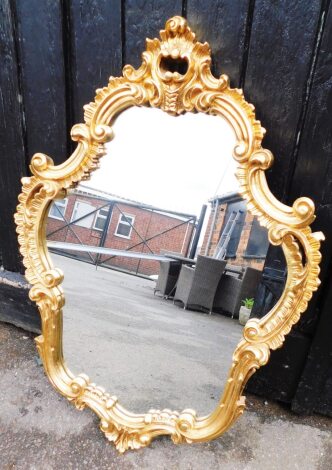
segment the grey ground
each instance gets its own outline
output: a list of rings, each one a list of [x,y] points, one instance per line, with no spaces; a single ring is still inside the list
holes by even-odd
[[[54,391],[38,362],[32,335],[12,326],[0,323],[0,469],[154,469],[203,469],[250,470],[327,469],[332,468],[332,420],[324,417],[298,417],[283,407],[251,396],[247,397],[247,410],[230,431],[215,441],[203,444],[175,446],[168,437],[155,440],[150,447],[120,456],[99,430],[97,417],[88,410],[80,412]],[[212,380],[213,368],[204,372],[204,365],[198,359],[210,346],[216,353],[218,341],[206,344],[208,336],[217,328],[227,328],[217,318],[194,312],[186,312],[151,295],[149,284],[144,281],[126,276],[124,281],[132,306],[129,312],[139,313],[135,306],[135,294],[137,287],[147,285],[144,311],[153,332],[147,332],[146,327],[139,316],[134,320],[127,311],[125,322],[113,315],[112,341],[123,350],[117,358],[111,357],[114,351],[109,350],[108,362],[114,368],[114,359],[118,360],[116,372],[119,377],[124,366],[125,372],[116,384],[119,388],[120,401],[132,405],[150,405],[144,395],[144,380],[139,384],[133,394],[129,392],[140,373],[134,367],[150,371],[152,366],[165,363],[164,357],[155,362],[147,359],[150,348],[145,349],[142,344],[149,343],[149,334],[158,339],[155,343],[151,342],[151,348],[160,345],[156,356],[169,353],[166,362],[170,367],[172,361],[182,357],[186,367],[199,367],[193,374],[186,374],[184,379],[168,384],[183,388],[173,395],[155,384],[154,394],[161,400],[163,405],[174,401],[177,409],[181,408],[177,401],[184,394],[187,399],[202,404],[202,397],[215,403],[209,392],[220,381],[219,376]],[[168,305],[162,307],[164,319],[154,316],[148,298],[157,306],[160,302]],[[80,351],[84,356],[84,371],[93,366],[94,354]],[[188,380],[195,384],[208,380],[212,388],[192,391],[196,385],[185,386]],[[87,326],[82,315],[77,323],[77,336],[81,336]],[[91,324],[105,326],[101,318],[93,317]],[[102,370],[94,365],[90,375],[94,378]],[[167,385],[173,371],[166,378],[161,375],[161,385]],[[114,381],[115,374],[99,377]],[[130,331],[130,340],[125,338],[125,326]],[[84,298],[76,308],[86,305]],[[192,321],[193,317],[197,328],[192,330]],[[88,346],[83,337],[80,346]],[[118,273],[113,279],[124,279]],[[132,365],[126,370],[125,360]],[[74,369],[75,354],[70,365]],[[175,357],[170,352],[171,348],[176,350]],[[173,341],[165,340],[173,334]],[[70,321],[68,316],[68,330],[70,334]],[[180,315],[172,322],[173,315]],[[226,322],[231,332],[233,327]],[[180,376],[178,367],[174,371]],[[196,346],[191,345],[194,337]],[[201,377],[192,377],[202,373]],[[177,336],[174,327],[179,331]],[[212,329],[207,325],[210,321]]]
[[[95,382],[117,396],[123,405],[136,412],[144,412],[152,408],[167,408],[179,410],[192,407],[201,415],[210,413],[216,406],[228,373],[233,352],[241,337],[242,327],[237,320],[220,315],[210,315],[200,312],[186,310],[153,294],[155,282],[130,275],[102,268],[97,269],[92,265],[60,256],[53,256],[55,265],[65,272],[64,287],[66,302],[64,313],[64,354],[68,366],[75,373],[85,372]]]

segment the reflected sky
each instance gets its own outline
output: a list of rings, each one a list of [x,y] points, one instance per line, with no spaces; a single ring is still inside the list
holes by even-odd
[[[198,215],[203,204],[214,196],[237,190],[238,184],[234,175],[235,165],[232,154],[235,144],[235,135],[231,127],[223,118],[209,115],[188,113],[175,117],[158,109],[133,107],[120,114],[113,126],[115,138],[107,144],[108,154],[100,160],[101,168],[92,174],[91,180],[83,184],[117,195],[170,210]]]

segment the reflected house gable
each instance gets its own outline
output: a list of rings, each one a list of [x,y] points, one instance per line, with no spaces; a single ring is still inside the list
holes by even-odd
[[[48,240],[72,243],[93,246],[99,246],[142,253],[151,253],[158,254],[170,252],[184,256],[188,255],[196,222],[196,216],[170,211],[102,191],[80,184],[75,190],[69,192],[62,213],[56,208],[57,218],[53,216],[55,205],[58,201],[51,207],[47,223],[47,236]],[[149,276],[159,274],[159,262],[152,260],[139,260],[127,257],[99,255],[66,250],[66,255],[92,263],[96,263],[126,271],[143,274]]]
[[[238,266],[249,266],[261,270],[263,269],[266,255],[269,245],[267,229],[259,224],[257,218],[247,211],[245,202],[240,194],[235,191],[216,196],[210,199],[211,209],[200,253],[212,257],[221,257],[227,260],[232,264]],[[225,248],[222,254],[219,248]]]

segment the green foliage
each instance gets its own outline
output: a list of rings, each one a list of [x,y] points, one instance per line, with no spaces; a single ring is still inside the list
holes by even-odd
[[[254,298],[247,298],[243,300],[242,301],[243,305],[247,308],[251,310],[254,304]]]

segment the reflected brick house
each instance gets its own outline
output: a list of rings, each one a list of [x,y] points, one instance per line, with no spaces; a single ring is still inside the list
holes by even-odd
[[[269,243],[266,228],[261,226],[256,217],[249,213],[246,208],[246,203],[238,193],[235,192],[216,197],[210,200],[211,206],[211,210],[200,253],[210,256],[214,256],[216,252],[220,239],[227,229],[227,223],[232,214],[236,216],[237,220],[232,231],[226,250],[226,254],[225,258],[233,265],[249,266],[262,270],[264,266],[265,259]]]
[[[57,201],[51,206],[47,223],[47,236],[49,240],[103,247],[121,250],[129,250],[134,252],[159,254],[166,252],[174,252],[186,256],[189,250],[195,225],[196,217],[189,214],[180,214],[175,212],[165,211],[152,206],[139,203],[86,187],[82,185],[69,194],[66,199]],[[129,271],[149,275],[159,274],[159,262],[152,260],[141,260],[125,257],[102,255],[74,251],[70,252],[66,251],[66,253],[92,263],[96,262],[98,257],[99,263]]]

